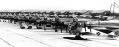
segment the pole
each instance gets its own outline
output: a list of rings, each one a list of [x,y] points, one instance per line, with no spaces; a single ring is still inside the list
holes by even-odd
[[[113,10],[113,17],[114,15],[114,11],[115,7],[115,3],[114,1]]]
[[[110,9],[110,13],[111,11],[111,9],[113,4],[111,4]]]

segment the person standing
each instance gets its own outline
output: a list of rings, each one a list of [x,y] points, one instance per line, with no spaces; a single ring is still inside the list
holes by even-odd
[[[77,27],[75,28],[76,36],[73,38],[76,40],[87,40],[81,37],[82,32],[81,34],[82,28],[82,27],[81,23],[75,22],[77,23],[73,26]]]

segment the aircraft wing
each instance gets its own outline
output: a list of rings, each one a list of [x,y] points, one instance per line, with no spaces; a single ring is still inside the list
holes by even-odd
[[[104,21],[96,22],[98,21],[94,22],[92,22],[94,23],[90,25],[92,28],[99,31],[107,34],[111,32],[113,32],[113,30],[118,30],[119,28],[119,20],[111,20],[109,21]]]

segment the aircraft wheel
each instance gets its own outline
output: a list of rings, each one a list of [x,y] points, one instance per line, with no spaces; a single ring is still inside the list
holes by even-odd
[[[108,38],[115,38],[115,36],[113,35],[108,35]]]
[[[117,36],[119,36],[119,31],[115,31],[114,34]]]
[[[25,29],[25,27],[24,26],[20,26],[21,29]]]
[[[115,36],[119,36],[119,29],[117,29],[113,31]]]
[[[28,26],[27,30],[28,29],[32,29],[32,26]]]
[[[98,32],[96,33],[98,37],[101,33],[99,32]]]
[[[39,26],[35,27],[38,29],[42,29],[43,28]]]

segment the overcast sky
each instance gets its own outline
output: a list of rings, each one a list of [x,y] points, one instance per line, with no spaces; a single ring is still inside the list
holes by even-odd
[[[31,9],[46,10],[85,10],[83,9],[88,10],[109,10],[112,3],[115,2],[118,4],[119,2],[118,0],[0,0],[0,10],[11,10],[9,9],[16,10],[20,10]]]

